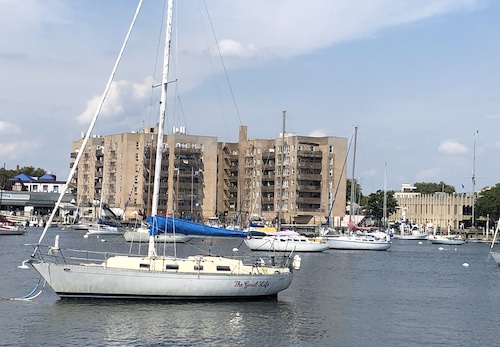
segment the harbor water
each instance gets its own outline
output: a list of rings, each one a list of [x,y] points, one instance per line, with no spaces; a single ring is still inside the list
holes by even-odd
[[[302,253],[302,269],[296,272],[291,287],[280,293],[276,301],[239,301],[167,302],[96,300],[60,300],[48,285],[34,300],[8,300],[28,295],[41,279],[33,269],[23,270],[18,267],[33,249],[25,244],[37,243],[42,229],[30,228],[24,236],[0,236],[0,313],[0,346],[369,346],[495,346],[500,344],[500,269],[489,256],[489,244],[471,243],[457,246],[433,245],[428,241],[394,240],[390,250],[381,252],[328,250],[323,253]],[[84,232],[50,227],[45,243],[52,244],[56,234],[60,234],[60,247],[90,248],[112,252],[129,252],[130,245],[120,236],[83,237]],[[178,253],[204,253],[227,254],[236,246],[240,255],[250,253],[241,239],[196,239],[191,242],[197,249],[184,245],[177,247]],[[143,243],[141,251],[145,252],[147,245]],[[171,245],[166,245],[167,251],[172,252]]]

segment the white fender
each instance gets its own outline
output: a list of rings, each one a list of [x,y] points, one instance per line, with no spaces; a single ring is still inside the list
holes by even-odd
[[[294,270],[300,270],[301,264],[301,257],[299,255],[295,255],[293,259],[293,266]]]

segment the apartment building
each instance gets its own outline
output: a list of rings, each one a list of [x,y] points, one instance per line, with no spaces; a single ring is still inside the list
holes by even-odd
[[[159,214],[173,213],[179,217],[202,221],[214,216],[226,224],[236,223],[243,226],[253,214],[261,216],[268,221],[275,221],[277,217],[285,224],[317,225],[324,223],[336,196],[330,217],[340,225],[339,217],[345,215],[345,200],[346,184],[345,175],[342,171],[347,152],[347,139],[336,137],[315,137],[299,136],[289,133],[280,134],[276,139],[247,139],[247,126],[240,126],[238,143],[218,142],[216,137],[188,135],[183,127],[177,128],[170,134],[164,136],[164,149],[162,155]],[[124,215],[125,220],[137,219],[139,211],[149,214],[153,188],[153,178],[156,153],[156,128],[144,128],[142,132],[92,137],[84,151],[77,173],[72,183],[77,189],[78,204],[97,207],[101,201],[110,208]],[[80,149],[82,140],[73,143],[71,156],[74,161]]]
[[[317,225],[325,222],[335,196],[336,200],[331,213],[331,220],[336,220],[333,224],[340,225],[340,218],[345,215],[346,193],[346,182],[345,175],[342,171],[347,152],[347,139],[336,137],[314,137],[300,136],[290,133],[282,133],[275,139],[248,139],[246,126],[240,126],[239,143],[220,143],[219,158],[218,194],[219,199],[218,211],[226,217],[226,222],[238,219],[245,224],[254,215],[263,217],[267,222],[274,222],[279,218],[283,224],[306,225]]]

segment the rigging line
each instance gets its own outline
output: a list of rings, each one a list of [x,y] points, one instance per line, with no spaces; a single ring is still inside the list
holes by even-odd
[[[155,57],[156,57],[154,65],[152,80],[151,92],[150,96],[149,119],[149,123],[147,124],[152,124],[153,101],[153,91],[155,87],[155,84],[156,74],[158,66],[158,62],[160,58],[160,54],[162,45],[162,41],[161,38],[163,34],[163,32],[165,17],[167,2],[164,2],[164,4],[162,12],[162,18],[158,34],[158,42]],[[156,114],[158,114],[158,111],[156,111]]]
[[[219,54],[219,55],[221,62],[225,75],[232,98],[240,124],[241,125],[242,123],[239,111],[236,102],[231,83],[230,83],[227,71],[222,55],[217,37],[215,33],[215,32],[208,8],[205,0],[204,2],[205,8],[212,31]]]
[[[38,251],[39,247],[53,220],[59,208],[68,186],[68,183],[72,181],[79,163],[85,151],[84,151],[96,122],[110,89],[119,64],[126,46],[144,0],[140,0],[135,13],[131,24],[127,33],[112,71],[109,77],[107,84],[103,93],[99,104],[83,140],[72,168],[58,198],[50,216],[38,241],[37,245],[33,251],[32,256]]]
[[[227,138],[230,139],[230,137],[223,106],[220,89],[217,81],[214,64],[210,54],[211,49],[208,43],[208,38],[206,34],[206,30],[204,29],[203,32],[205,35],[205,41],[207,44],[207,48],[210,64],[212,69],[212,73],[215,86],[221,111]],[[199,6],[198,8],[200,12],[200,17],[202,17],[202,12]],[[204,21],[202,20],[201,22],[203,26],[204,27]],[[205,6],[206,8],[206,3]],[[213,32],[213,27],[212,30]],[[217,41],[216,44],[217,46]]]
[[[179,108],[180,115],[182,115],[183,120],[186,125],[186,132],[189,136],[189,131],[187,130],[188,128],[188,124],[187,120],[185,116],[184,108],[182,102],[182,101],[179,95],[177,95],[177,99]]]
[[[368,147],[364,146],[363,139],[360,140],[359,136],[357,141],[358,143],[358,147],[362,153],[361,152],[363,160],[360,161],[363,163],[368,163],[368,165],[371,165],[368,159],[367,160],[368,157],[365,150]],[[376,191],[372,175],[369,175],[368,178],[369,179],[372,190]],[[361,182],[359,188],[361,192],[362,191]]]
[[[347,163],[348,159],[348,155],[350,151],[353,140],[353,134],[349,143],[349,144],[346,155],[341,172],[333,198],[329,208],[329,212],[328,212],[326,224],[329,225],[330,221],[330,219],[334,204],[336,200],[340,185],[340,180],[341,180],[346,169],[345,170]]]

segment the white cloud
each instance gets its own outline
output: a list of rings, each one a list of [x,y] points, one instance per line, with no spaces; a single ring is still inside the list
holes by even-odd
[[[325,131],[322,129],[316,129],[318,130],[314,130],[307,135],[307,136],[316,137],[323,137],[327,136]]]
[[[8,135],[20,133],[21,131],[21,129],[16,125],[15,124],[3,121],[0,121],[0,134],[8,134]]]
[[[239,47],[250,47],[258,37],[258,51],[268,53],[272,56],[287,56],[307,53],[313,50],[324,48],[332,44],[352,39],[372,36],[380,30],[390,27],[420,20],[449,12],[468,11],[480,6],[484,2],[477,0],[425,0],[416,2],[376,0],[372,1],[358,0],[317,0],[313,1],[287,0],[270,1],[266,0],[258,0],[249,2],[212,2],[210,10],[216,26],[224,22],[223,35],[229,42],[233,41]]]
[[[62,17],[65,11],[62,3],[55,1],[25,0],[21,1],[15,0],[0,0],[0,31],[0,43],[7,43],[17,45],[22,43],[19,42],[19,36],[25,36],[28,40],[33,34],[43,23],[59,23],[63,22]]]
[[[435,178],[440,174],[441,170],[440,168],[427,168],[429,169],[424,169],[419,171],[417,174],[417,179],[420,181],[424,181]]]
[[[152,84],[152,77],[147,77],[140,83],[133,83],[126,81],[119,81],[113,82],[100,112],[100,117],[107,118],[114,118],[123,117],[125,111],[129,116],[140,115],[145,109],[150,99]],[[87,102],[87,108],[77,119],[80,124],[89,124],[99,106],[102,96],[97,95]]]
[[[468,151],[466,147],[455,140],[444,140],[440,145],[438,149],[439,152],[446,154],[463,154],[468,152],[466,151]]]
[[[0,155],[3,160],[19,160],[23,158],[26,154],[28,152],[33,150],[33,148],[36,148],[36,144],[30,141],[18,141],[20,142],[0,143]]]
[[[241,43],[231,39],[224,39],[219,42],[219,46],[220,52],[222,56],[234,56],[251,57],[257,55],[259,53],[256,47],[252,44],[245,46]],[[218,51],[213,54],[218,56]]]

